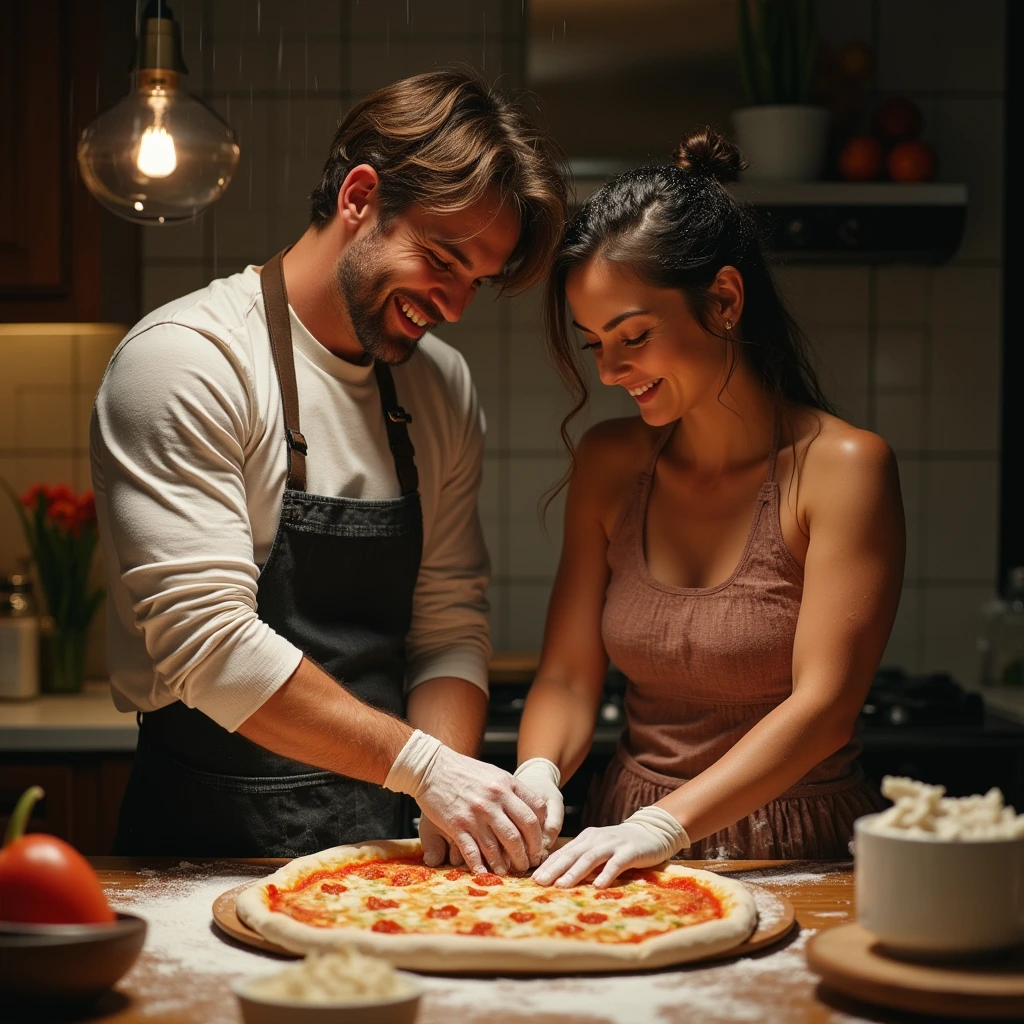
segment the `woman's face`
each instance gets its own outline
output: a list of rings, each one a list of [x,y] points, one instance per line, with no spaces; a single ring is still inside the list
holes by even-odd
[[[644,420],[653,427],[670,423],[710,398],[716,401],[727,373],[727,342],[706,332],[696,320],[684,295],[679,290],[658,288],[644,283],[615,262],[599,259],[570,271],[566,283],[567,298],[581,343],[594,356],[602,383],[625,388],[637,403]]]

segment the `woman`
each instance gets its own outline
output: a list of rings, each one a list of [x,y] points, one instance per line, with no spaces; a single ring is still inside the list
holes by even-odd
[[[804,354],[802,336],[780,299],[762,251],[752,214],[722,187],[741,170],[741,155],[729,142],[708,129],[681,142],[673,166],[642,167],[613,179],[586,203],[570,224],[549,278],[546,318],[554,361],[582,406],[587,392],[576,363],[574,345],[591,352],[604,385],[626,387],[639,406],[640,417],[603,422],[586,433],[575,453],[568,492],[563,550],[549,609],[542,660],[521,721],[518,775],[549,799],[548,832],[562,822],[558,785],[578,768],[588,751],[609,657],[627,675],[626,726],[618,752],[585,809],[589,827],[534,872],[539,883],[570,886],[593,873],[602,887],[627,868],[649,866],[680,853],[691,858],[824,858],[846,856],[854,818],[879,808],[882,800],[858,767],[857,718],[892,627],[900,595],[905,551],[904,521],[895,459],[885,441],[834,416]],[[582,345],[568,334],[566,300]]]

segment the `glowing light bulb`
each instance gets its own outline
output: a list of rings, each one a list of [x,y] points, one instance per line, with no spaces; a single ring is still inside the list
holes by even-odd
[[[137,166],[140,172],[150,178],[163,178],[173,173],[177,166],[177,160],[173,138],[163,126],[155,125],[145,129],[140,140],[137,159]]]
[[[137,223],[160,225],[190,221],[222,196],[237,170],[240,151],[233,130],[214,111],[184,91],[180,79],[188,72],[181,53],[180,31],[166,0],[149,0],[141,14],[136,59],[128,95],[100,115],[82,132],[77,149],[78,165],[85,185],[100,203],[113,212]]]

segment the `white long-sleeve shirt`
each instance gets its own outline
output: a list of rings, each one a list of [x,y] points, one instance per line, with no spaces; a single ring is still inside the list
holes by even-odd
[[[300,663],[302,652],[257,617],[258,578],[275,536],[286,478],[283,414],[257,271],[250,268],[155,310],[132,329],[111,359],[94,404],[90,435],[91,466],[108,588],[109,661],[114,703],[123,711],[157,709],[179,699],[233,731],[286,681]],[[399,401],[411,415],[410,436],[416,450],[424,524],[424,544],[407,643],[407,689],[439,675],[463,678],[486,690],[490,648],[485,593],[490,569],[476,510],[483,453],[483,418],[465,361],[456,350],[427,333],[410,361],[392,369]],[[400,493],[372,366],[357,366],[331,354],[311,336],[292,311],[291,320],[302,431],[308,443],[307,488],[311,493],[360,499],[394,498]]]

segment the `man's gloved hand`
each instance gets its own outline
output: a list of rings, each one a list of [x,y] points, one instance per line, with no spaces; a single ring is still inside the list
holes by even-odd
[[[570,887],[579,883],[601,864],[605,865],[593,882],[596,887],[607,887],[622,871],[636,867],[652,867],[668,859],[691,844],[686,831],[667,811],[653,805],[640,809],[620,825],[586,829],[549,858],[533,873],[533,880],[542,885],[555,884],[560,887]]]
[[[543,828],[544,853],[549,853],[553,848],[555,842],[559,836],[564,817],[564,803],[562,794],[559,788],[560,772],[556,764],[546,758],[536,757],[527,760],[517,767],[514,776],[544,799],[546,811]]]
[[[408,794],[417,800],[423,811],[458,848],[471,871],[476,874],[487,870],[487,864],[497,874],[506,874],[510,865],[521,873],[539,864],[543,855],[543,822],[546,802],[528,787],[500,769],[455,752],[435,738],[416,730],[398,755],[384,783],[387,789]]]
[[[453,866],[464,865],[464,860],[458,848],[444,832],[421,810],[419,821],[419,836],[424,856],[424,863],[430,867],[436,867],[448,861]]]

